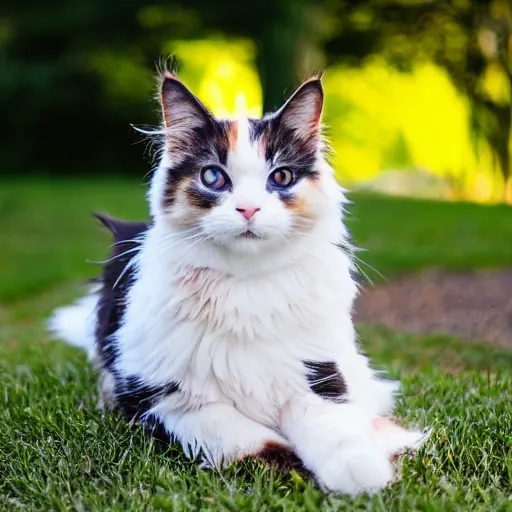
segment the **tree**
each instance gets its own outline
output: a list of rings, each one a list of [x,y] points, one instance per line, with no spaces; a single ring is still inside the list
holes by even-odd
[[[480,136],[486,140],[497,162],[505,183],[511,182],[512,90],[512,4],[507,0],[369,0],[350,2],[334,2],[329,6],[330,16],[339,21],[333,36],[325,41],[325,49],[332,62],[337,62],[341,59],[359,62],[372,53],[381,53],[399,69],[406,70],[421,58],[432,60],[446,70],[459,91],[469,98],[471,106],[471,122],[476,141]],[[486,81],[490,74],[502,82],[501,91],[490,90]]]
[[[124,172],[142,167],[141,149],[133,146],[128,124],[137,118],[157,122],[150,100],[154,86],[152,71],[168,39],[201,38],[220,31],[230,35],[252,38],[258,45],[258,66],[262,81],[266,109],[280,105],[289,89],[298,81],[298,49],[311,27],[306,15],[306,7],[314,4],[314,0],[264,0],[247,4],[230,0],[176,0],[172,2],[133,0],[116,3],[93,0],[56,1],[46,5],[38,0],[28,0],[22,3],[6,0],[2,5],[4,14],[0,17],[0,109],[2,116],[0,135],[4,149],[2,172],[26,172],[33,169],[53,172],[58,171],[68,173],[118,169]]]

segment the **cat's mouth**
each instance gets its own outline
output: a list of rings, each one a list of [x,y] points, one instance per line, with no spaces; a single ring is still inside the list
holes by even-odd
[[[262,238],[249,230],[248,230],[238,235],[237,239],[238,238],[245,239],[258,239]]]

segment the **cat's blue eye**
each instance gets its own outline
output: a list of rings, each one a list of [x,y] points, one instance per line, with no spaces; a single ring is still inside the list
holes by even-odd
[[[280,188],[286,188],[290,186],[294,183],[294,175],[292,171],[286,168],[281,168],[274,171],[269,175],[268,179],[269,185]]]
[[[227,187],[230,183],[229,179],[225,172],[219,168],[214,166],[210,166],[204,168],[201,172],[201,180],[204,185],[209,188],[218,191],[222,190]]]

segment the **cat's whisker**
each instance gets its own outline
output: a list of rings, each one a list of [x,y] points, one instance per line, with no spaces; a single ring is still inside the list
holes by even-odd
[[[182,240],[176,240],[168,241],[162,244],[161,247],[162,252],[167,252],[173,249],[180,249],[180,245],[182,250],[180,254],[184,254],[190,250],[194,246],[206,238],[199,236],[193,236],[195,237],[190,237],[185,240],[181,239]]]
[[[112,287],[113,291],[114,290],[127,272],[135,265],[137,261],[137,257],[133,257],[124,268],[117,279]]]
[[[158,243],[161,247],[166,249],[177,246],[180,244],[189,242],[191,240],[195,240],[200,234],[194,234],[186,237],[180,236],[169,236],[161,238]]]
[[[374,282],[373,281],[370,277],[361,267],[356,261],[353,261],[353,264],[357,272],[361,274],[366,281],[370,286],[374,286]]]
[[[112,248],[113,247],[126,244],[129,243],[134,243],[141,244],[144,240],[143,236],[139,238],[131,239],[117,241],[112,244]]]
[[[188,238],[192,238],[197,235],[201,235],[202,233],[200,229],[196,227],[174,232],[160,238],[162,240],[174,239],[180,241],[186,240]]]
[[[119,254],[112,257],[106,260],[86,260],[87,263],[98,264],[106,264],[114,261],[117,260],[122,257],[132,253],[140,251],[140,247],[135,247],[137,248],[132,248]]]
[[[371,265],[366,262],[360,258],[352,252],[351,257],[356,261],[364,265],[365,265],[373,271],[380,277],[385,281],[390,281],[385,276]]]
[[[169,238],[160,240],[161,250],[165,252],[177,247],[181,244],[186,245],[180,253],[182,257],[188,253],[193,247],[202,241],[207,240],[209,236],[199,233],[186,237]]]

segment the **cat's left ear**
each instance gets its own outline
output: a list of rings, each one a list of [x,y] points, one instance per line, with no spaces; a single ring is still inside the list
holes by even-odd
[[[169,136],[178,136],[181,134],[189,132],[195,128],[203,126],[211,120],[212,116],[208,110],[175,76],[170,73],[164,73],[161,78],[160,93],[160,97],[164,123]]]
[[[319,134],[324,97],[322,84],[320,78],[316,78],[307,81],[301,86],[294,93],[278,112],[279,123],[294,130],[295,134],[303,138],[309,138]]]

